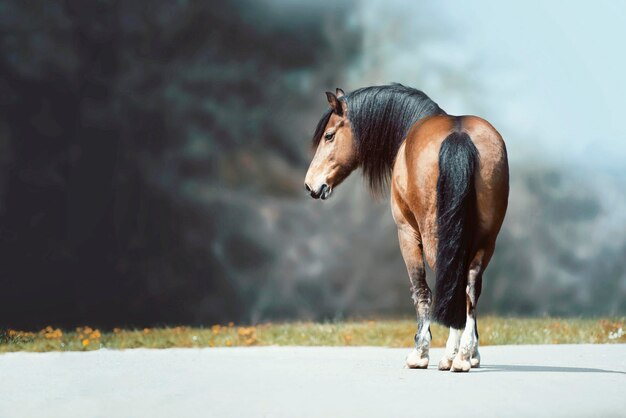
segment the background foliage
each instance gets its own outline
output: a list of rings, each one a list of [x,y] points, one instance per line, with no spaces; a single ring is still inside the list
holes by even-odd
[[[271,319],[324,319],[350,316],[411,315],[407,280],[387,202],[372,201],[355,175],[324,205],[308,200],[301,189],[310,154],[309,137],[325,105],[322,92],[340,85],[348,90],[375,82],[401,81],[385,70],[385,49],[374,48],[381,39],[393,42],[393,24],[372,26],[371,9],[353,2],[231,1],[218,3],[195,1],[0,1],[0,324],[15,327],[94,325],[105,327],[135,325],[255,322]],[[492,266],[488,269],[480,310],[493,314],[626,314],[626,239],[623,226],[626,203],[624,174],[546,161],[513,159],[510,210]],[[437,91],[468,98],[466,111],[490,118],[488,111],[470,103],[481,92],[471,73],[444,66],[432,69],[443,78]],[[422,45],[435,44],[444,34],[424,19],[414,23]],[[412,67],[412,85],[425,89],[430,83],[426,73]],[[444,109],[448,106],[431,92],[427,91]]]

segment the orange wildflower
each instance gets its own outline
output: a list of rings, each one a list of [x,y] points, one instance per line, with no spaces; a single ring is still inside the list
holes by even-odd
[[[239,327],[238,332],[238,334],[240,338],[244,343],[244,344],[248,346],[253,345],[257,343],[256,331],[256,327]]]
[[[47,326],[47,327],[40,331],[40,335],[47,339],[56,339],[61,338],[63,334],[61,330],[57,328],[58,329],[54,329],[50,326]]]

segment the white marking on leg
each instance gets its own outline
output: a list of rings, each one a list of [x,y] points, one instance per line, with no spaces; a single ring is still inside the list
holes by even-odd
[[[446,346],[445,357],[450,360],[454,359],[458,351],[461,335],[461,330],[450,327],[449,337],[447,341]]]
[[[476,332],[476,327],[474,327],[474,342],[475,340],[473,347],[471,351],[471,356],[470,360],[471,366],[472,368],[479,367],[480,363],[480,355],[478,349],[479,343],[478,336]]]
[[[439,370],[450,370],[453,360],[457,354],[460,340],[461,336],[461,330],[450,327],[450,331],[448,339],[446,344],[446,348],[445,353],[438,366]]]
[[[468,315],[466,321],[466,325],[461,338],[459,349],[459,353],[464,360],[469,359],[471,353],[475,345],[476,340],[475,333],[475,321],[473,316]]]
[[[425,320],[423,324],[419,334],[416,340],[416,349],[421,352],[422,355],[428,355],[430,345],[431,341],[430,326],[430,320]]]
[[[475,343],[475,336],[474,331],[475,321],[473,315],[467,315],[465,328],[462,334],[458,352],[452,363],[451,371],[460,371],[467,372],[471,367],[470,356]]]
[[[409,368],[426,368],[429,363],[429,349],[431,341],[431,337],[429,329],[430,324],[430,320],[425,320],[418,335],[416,335],[415,348],[408,356],[406,360],[406,363]]]

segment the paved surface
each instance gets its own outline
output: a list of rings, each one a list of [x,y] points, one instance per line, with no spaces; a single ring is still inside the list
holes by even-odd
[[[0,418],[23,417],[239,417],[431,417],[435,416],[474,417],[592,417],[626,417],[626,345],[561,345],[557,346],[506,346],[481,348],[483,366],[464,375],[438,371],[435,366],[443,350],[431,349],[431,366],[426,370],[410,370],[402,368],[408,350],[363,347],[329,348],[280,347],[101,351],[81,353],[15,353],[0,355]]]

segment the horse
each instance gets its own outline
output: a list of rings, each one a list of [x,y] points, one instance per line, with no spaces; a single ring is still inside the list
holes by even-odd
[[[397,226],[400,248],[409,277],[411,295],[417,316],[417,330],[414,337],[415,347],[406,358],[406,367],[419,369],[428,368],[432,319],[450,328],[444,356],[438,364],[438,369],[465,372],[480,365],[476,309],[482,286],[482,276],[494,253],[497,237],[502,225],[508,204],[509,176],[507,152],[503,138],[489,122],[477,116],[450,116],[422,91],[398,84],[360,88],[347,94],[341,89],[325,93],[329,106],[318,123],[313,136],[314,155],[305,177],[305,190],[312,198],[325,200],[331,197],[333,190],[359,166],[372,193],[379,196],[390,188],[391,213]],[[425,261],[435,273],[435,299],[426,281]]]

